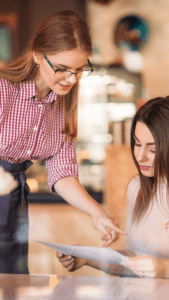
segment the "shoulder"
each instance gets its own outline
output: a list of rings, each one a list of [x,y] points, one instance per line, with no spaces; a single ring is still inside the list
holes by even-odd
[[[14,84],[2,78],[0,78],[0,88],[1,92],[7,92],[9,90],[17,88],[17,85]]]
[[[14,83],[12,83],[4,79],[0,78],[0,104],[1,112],[2,112],[4,108],[7,103],[10,105],[10,102],[14,100],[13,99],[14,95],[17,95],[19,91],[18,89],[18,85]]]
[[[136,199],[138,193],[140,188],[140,176],[138,175],[136,175],[130,182],[127,189],[127,198],[129,202],[129,199],[134,198]]]
[[[138,187],[139,189],[140,185],[140,177],[138,173],[137,175],[133,177],[131,181],[129,182],[128,187],[128,191],[130,189],[137,188]]]
[[[0,78],[0,88],[1,90],[7,88],[9,84],[10,83],[6,80],[2,78]]]

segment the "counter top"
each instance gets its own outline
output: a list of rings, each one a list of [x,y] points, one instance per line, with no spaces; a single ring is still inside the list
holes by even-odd
[[[153,300],[168,300],[169,290],[169,279],[131,278],[105,277],[87,277],[44,275],[16,275],[0,274],[0,299],[11,300],[55,300],[53,299],[62,300],[88,300],[92,299],[97,300],[130,300],[134,299],[141,300]]]

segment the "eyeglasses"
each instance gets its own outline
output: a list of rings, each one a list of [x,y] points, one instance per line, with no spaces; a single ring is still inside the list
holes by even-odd
[[[85,67],[85,69],[83,69],[77,72],[73,72],[66,69],[57,68],[55,69],[51,63],[45,55],[44,56],[44,57],[47,62],[53,70],[55,72],[55,76],[59,78],[60,80],[64,79],[68,79],[70,77],[74,74],[75,74],[77,80],[85,78],[91,74],[94,70],[93,66],[92,65],[89,60],[88,58],[88,66]]]

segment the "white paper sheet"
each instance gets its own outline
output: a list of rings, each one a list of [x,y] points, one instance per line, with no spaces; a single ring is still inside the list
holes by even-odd
[[[77,246],[68,245],[53,243],[49,243],[36,240],[34,240],[34,241],[42,244],[54,249],[59,252],[63,253],[65,255],[71,255],[77,257],[83,258],[100,262],[113,264],[117,265],[121,265],[122,262],[128,260],[128,258],[120,253],[114,250],[107,248],[97,247]]]

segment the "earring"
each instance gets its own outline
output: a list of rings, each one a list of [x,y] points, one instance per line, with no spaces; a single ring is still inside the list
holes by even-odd
[[[37,68],[39,68],[41,66],[38,64],[36,64]]]

